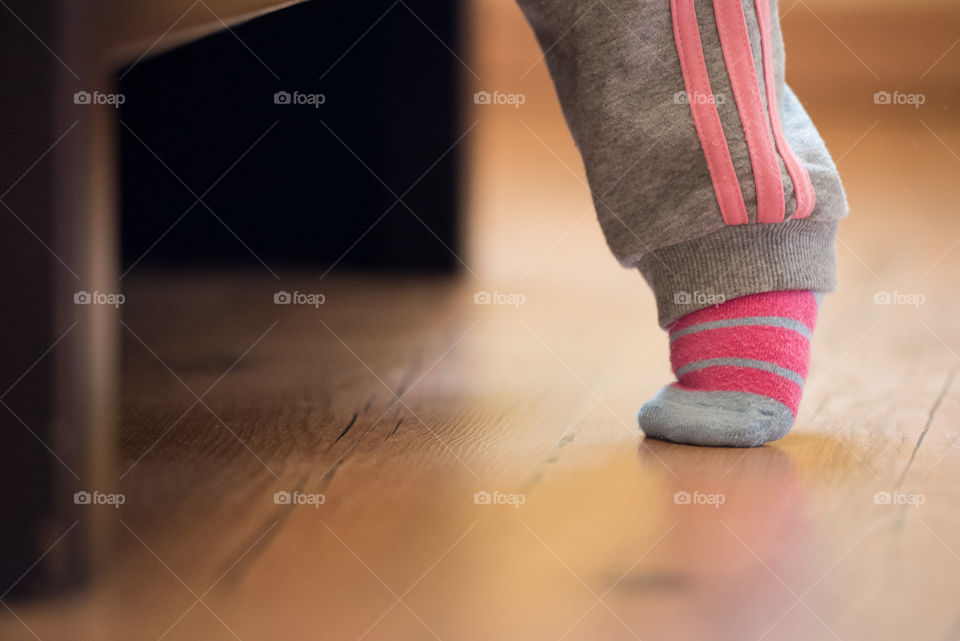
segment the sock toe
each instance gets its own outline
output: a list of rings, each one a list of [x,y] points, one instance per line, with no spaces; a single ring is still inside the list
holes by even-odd
[[[730,391],[696,391],[667,386],[641,408],[638,414],[639,426],[648,437],[680,443],[709,446],[754,447],[781,438],[791,429],[795,417],[788,407],[777,401],[762,395]]]

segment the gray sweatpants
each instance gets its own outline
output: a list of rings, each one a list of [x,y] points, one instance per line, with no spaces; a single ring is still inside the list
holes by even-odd
[[[836,287],[835,238],[837,221],[847,213],[846,199],[835,166],[808,115],[784,81],[784,53],[775,0],[543,0],[518,0],[543,49],[568,125],[581,152],[598,217],[611,250],[624,266],[637,267],[656,294],[660,324],[664,327],[688,313],[737,296],[774,290],[803,289],[825,292]]]

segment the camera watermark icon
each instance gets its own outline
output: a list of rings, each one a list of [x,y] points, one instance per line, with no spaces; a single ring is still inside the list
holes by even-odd
[[[726,297],[724,294],[714,293],[678,291],[674,293],[674,303],[678,305],[696,305],[705,306],[720,305],[726,301]]]
[[[524,494],[510,494],[497,491],[492,492],[486,491],[479,491],[473,494],[474,505],[511,505],[517,509],[526,502],[526,498]]]
[[[299,491],[290,492],[286,491],[279,491],[274,494],[274,503],[277,505],[309,505],[317,509],[326,502],[326,498],[324,494],[320,493],[303,493]]]
[[[126,502],[126,498],[124,494],[120,493],[104,493],[97,491],[90,492],[82,490],[74,493],[73,500],[74,504],[79,505],[109,505],[118,508]]]
[[[325,295],[318,293],[305,293],[297,291],[291,292],[281,290],[274,293],[273,298],[274,304],[281,305],[307,305],[317,308],[325,303]]]
[[[526,298],[524,294],[516,293],[506,293],[497,291],[491,292],[483,290],[474,293],[474,304],[481,305],[508,305],[517,308],[526,303]]]
[[[874,304],[879,305],[902,305],[911,306],[917,309],[926,302],[925,294],[917,293],[904,293],[896,291],[892,292],[881,290],[874,293],[873,300]]]
[[[917,109],[926,102],[926,96],[922,93],[905,93],[897,90],[890,92],[881,90],[876,92],[873,97],[874,104],[881,105],[911,105]]]
[[[73,299],[75,304],[80,305],[89,305],[93,304],[100,305],[110,305],[116,308],[125,303],[125,295],[121,293],[103,293],[98,291],[90,292],[81,290],[74,293]]]
[[[490,92],[481,90],[474,93],[473,99],[475,104],[480,105],[512,105],[516,110],[527,101],[524,93],[502,93],[498,91]]]
[[[887,491],[879,491],[874,494],[873,500],[876,505],[909,505],[918,508],[926,502],[926,498],[924,494],[916,493],[906,493],[898,491],[889,492]]]
[[[74,92],[73,99],[74,104],[81,105],[109,105],[116,108],[125,103],[126,99],[124,94],[120,93],[104,93],[97,91],[92,92],[84,91]]]
[[[673,102],[676,104],[690,105],[688,104],[712,104],[721,105],[726,102],[726,96],[723,94],[705,93],[697,92],[677,91],[673,97]]]
[[[725,503],[726,498],[724,494],[720,493],[703,493],[698,491],[690,492],[681,490],[674,493],[673,498],[674,505],[710,505],[717,509]]]
[[[314,108],[318,108],[326,102],[325,94],[321,93],[304,93],[297,91],[290,92],[286,91],[279,91],[274,93],[274,104],[281,105],[302,105],[311,106]]]

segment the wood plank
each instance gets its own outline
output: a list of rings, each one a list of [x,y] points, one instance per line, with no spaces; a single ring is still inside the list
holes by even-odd
[[[179,0],[160,2],[141,1],[97,0],[93,8],[98,28],[101,47],[108,57],[115,62],[129,62],[145,55],[154,55],[173,47],[221,30],[272,11],[295,4],[303,0]]]
[[[637,441],[632,410],[667,376],[660,330],[638,327],[634,319],[653,312],[634,295],[578,288],[564,298],[552,284],[533,278],[523,286],[529,301],[519,308],[473,305],[473,279],[291,278],[291,289],[326,293],[323,307],[274,306],[275,280],[255,274],[141,278],[128,291],[122,467],[131,468],[119,485],[126,496],[113,571],[65,620],[102,638],[159,637],[194,600],[179,579],[204,600],[240,638],[301,637],[320,626],[333,638],[372,638],[454,638],[628,638],[758,637],[792,639],[863,635],[892,640],[917,629],[949,629],[954,617],[960,523],[956,515],[958,363],[932,335],[917,335],[914,311],[863,303],[873,278],[849,285],[844,298],[865,316],[852,324],[850,308],[825,306],[807,403],[795,431],[776,445],[751,451],[702,449]],[[200,604],[164,638],[227,638],[233,635]],[[906,339],[925,364],[904,375],[883,371]],[[64,628],[40,612],[19,613],[42,638],[63,638]],[[323,505],[276,505],[275,491],[324,493]],[[524,495],[521,506],[474,504],[477,490]],[[677,491],[723,495],[720,507],[674,504]],[[876,504],[873,495],[881,491],[923,495],[922,506]],[[199,395],[218,381],[204,402],[176,421],[195,399],[160,360]],[[956,328],[943,326],[944,341],[959,341]],[[382,619],[378,619],[410,586],[416,587]],[[121,598],[136,589],[136,605]]]

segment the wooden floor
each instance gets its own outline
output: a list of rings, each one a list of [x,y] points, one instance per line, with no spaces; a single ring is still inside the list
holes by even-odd
[[[951,640],[960,637],[960,295],[956,280],[960,262],[960,127],[949,117],[865,109],[817,117],[847,184],[852,210],[840,233],[841,290],[823,305],[806,396],[795,430],[776,444],[751,450],[706,449],[644,441],[636,430],[635,411],[670,378],[665,337],[656,326],[653,301],[638,275],[616,266],[594,222],[582,170],[538,63],[525,83],[529,102],[521,109],[473,109],[471,224],[463,274],[449,279],[279,272],[280,282],[254,264],[248,271],[164,275],[136,272],[126,284],[123,399],[116,489],[126,500],[116,513],[114,561],[90,589],[51,600],[11,602],[0,622],[0,639],[53,641],[268,640],[694,640]],[[279,289],[325,295],[320,307],[273,304]],[[875,304],[877,292],[889,293],[920,304]],[[504,62],[490,57],[475,63],[481,79]],[[276,503],[277,492],[295,493],[307,504]],[[505,304],[475,304],[476,294],[487,291]],[[520,50],[535,51],[528,32]]]

